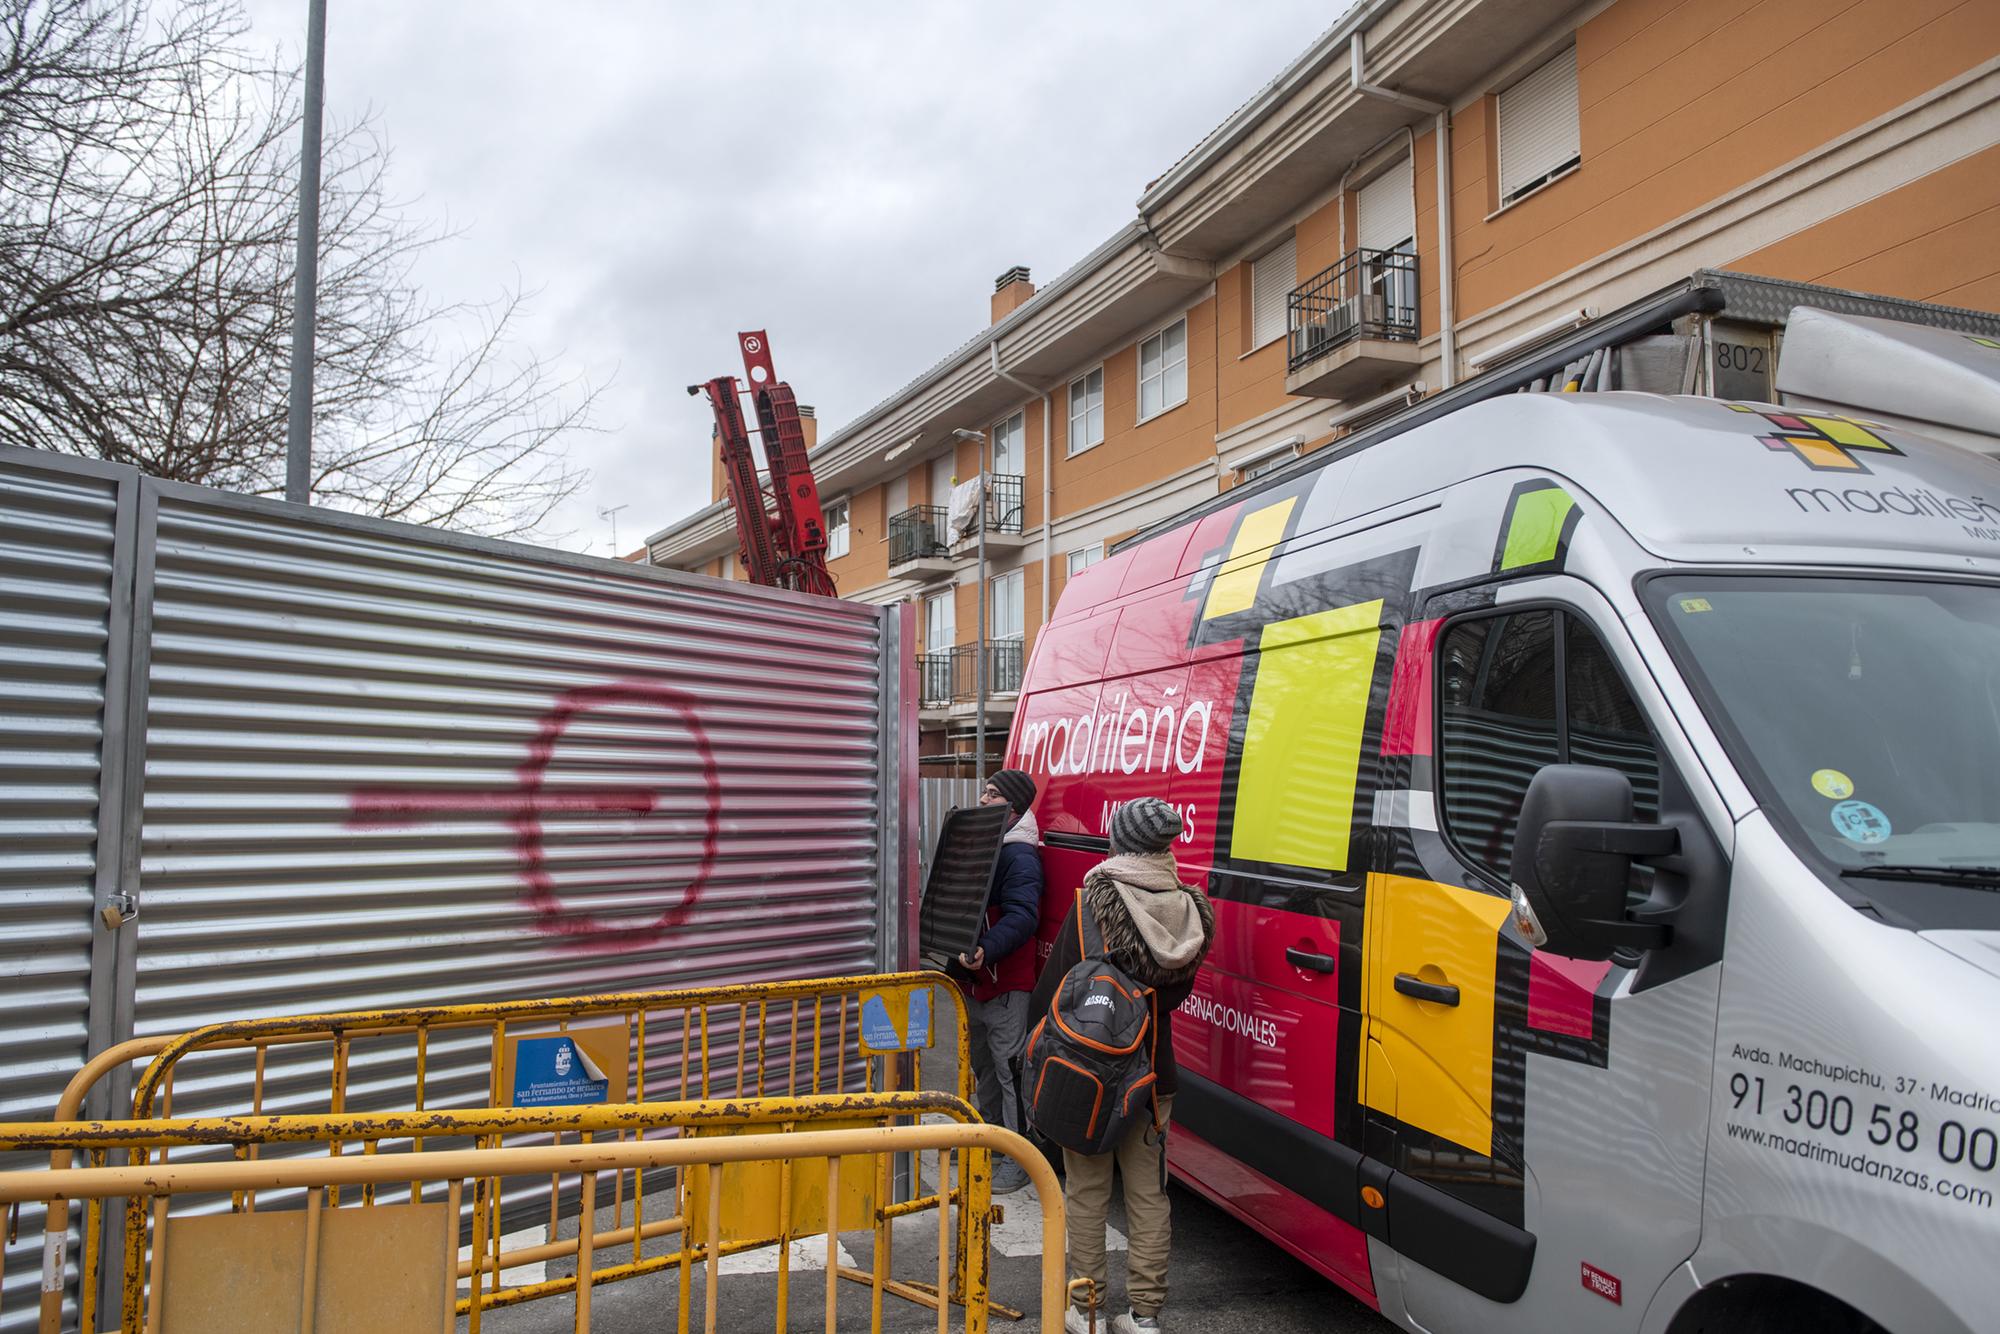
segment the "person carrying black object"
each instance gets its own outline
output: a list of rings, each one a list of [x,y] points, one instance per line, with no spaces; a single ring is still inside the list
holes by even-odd
[[[1180,815],[1162,799],[1149,797],[1126,803],[1113,812],[1108,833],[1112,855],[1087,873],[1080,898],[1095,919],[1107,958],[1137,981],[1156,989],[1157,1041],[1153,1055],[1159,1118],[1137,1118],[1111,1152],[1086,1156],[1064,1148],[1069,1274],[1091,1279],[1093,1300],[1106,1289],[1105,1231],[1115,1163],[1122,1178],[1127,1217],[1128,1310],[1111,1321],[1112,1334],[1152,1334],[1161,1329],[1158,1314],[1166,1298],[1171,1229],[1166,1189],[1165,1132],[1177,1083],[1171,1024],[1173,1012],[1185,1001],[1214,936],[1214,912],[1202,890],[1183,884],[1170,849],[1184,830]],[[1027,1007],[1032,1016],[1046,1015],[1063,979],[1083,958],[1073,904]],[[1064,1329],[1080,1334],[1090,1327],[1086,1311],[1067,1309]]]
[[[1022,1118],[1018,1087],[1018,1065],[1027,1025],[1028,995],[1035,982],[1035,951],[1032,943],[1040,921],[1043,884],[1039,828],[1031,808],[1037,789],[1031,777],[1020,769],[1003,769],[990,776],[979,800],[982,805],[1006,804],[1011,812],[989,891],[985,926],[972,955],[959,955],[959,983],[965,995],[978,1107],[984,1120],[1020,1132]],[[991,1189],[996,1194],[1012,1193],[1028,1184],[1025,1169],[1010,1159],[1001,1159],[995,1170]]]

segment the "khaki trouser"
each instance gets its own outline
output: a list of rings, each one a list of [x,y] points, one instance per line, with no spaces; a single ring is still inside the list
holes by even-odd
[[[1169,1201],[1163,1185],[1164,1134],[1154,1129],[1149,1117],[1131,1125],[1111,1152],[1086,1156],[1064,1149],[1065,1182],[1064,1189],[1068,1231],[1067,1258],[1069,1276],[1090,1278],[1102,1303],[1107,1283],[1106,1228],[1115,1164],[1122,1179],[1127,1223],[1127,1295],[1129,1307],[1139,1315],[1155,1315],[1165,1302],[1171,1231]],[[1160,1123],[1164,1127],[1170,1115],[1172,1096],[1159,1097]]]

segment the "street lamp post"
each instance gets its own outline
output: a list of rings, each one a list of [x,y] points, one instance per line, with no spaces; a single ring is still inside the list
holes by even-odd
[[[324,94],[325,0],[309,0],[308,13],[307,58],[301,125],[302,140],[299,195],[299,212],[287,434],[286,499],[292,503],[310,504],[311,447],[322,132]]]

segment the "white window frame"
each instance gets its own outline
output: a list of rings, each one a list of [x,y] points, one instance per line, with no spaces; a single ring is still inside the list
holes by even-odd
[[[1296,446],[1289,450],[1271,455],[1236,469],[1240,482],[1247,482],[1266,474],[1290,462],[1297,457]]]
[[[1139,372],[1135,402],[1138,412],[1137,421],[1141,423],[1154,419],[1186,403],[1188,396],[1187,371],[1187,319],[1184,313],[1140,340],[1134,352]],[[1160,381],[1162,402],[1155,410],[1149,413],[1144,410],[1146,384],[1150,378]],[[1181,329],[1179,362],[1166,360],[1165,337],[1176,327]],[[1145,371],[1147,345],[1157,342],[1160,346],[1160,367],[1151,377]],[[1167,392],[1172,372],[1177,368],[1180,373],[1179,398],[1170,398]]]
[[[1102,443],[1105,437],[1103,393],[1104,383],[1104,368],[1101,364],[1072,380],[1068,388],[1069,423],[1066,439],[1066,457],[1074,457]],[[1088,387],[1088,382],[1095,376],[1097,384],[1094,396]],[[1090,438],[1089,423],[1095,414],[1095,436]],[[1079,413],[1079,386],[1083,386],[1081,405],[1083,410]],[[1085,425],[1081,431],[1078,425],[1080,418]]]
[[[826,559],[831,560],[840,558],[849,554],[851,547],[851,496],[843,496],[823,505],[823,519],[827,542]],[[839,517],[837,524],[834,518],[837,512]]]
[[[1023,570],[1017,569],[993,577],[989,580],[988,639],[993,642],[1025,640],[1025,576]],[[1011,596],[1013,623],[1011,630],[1001,630],[1000,625],[1002,608],[1007,605]]]
[[[1025,472],[1026,451],[1025,436],[1025,410],[1020,410],[993,424],[988,433],[987,467],[990,475],[1022,476]],[[1000,449],[1003,436],[1007,439],[1014,466],[1003,470],[1000,466]]]
[[[1100,542],[1087,547],[1072,550],[1067,553],[1067,578],[1074,578],[1086,569],[1102,560],[1104,553],[1104,544]],[[1078,557],[1085,558],[1079,563]]]
[[[1497,211],[1506,209],[1575,171],[1581,165],[1580,90],[1577,83],[1574,43],[1552,53],[1495,95],[1494,118],[1497,164],[1505,163],[1507,127],[1505,110],[1508,97],[1561,63],[1567,61],[1570,104],[1567,110],[1575,142],[1563,142],[1571,151],[1559,159],[1552,157],[1544,168],[1517,182],[1496,171]]]
[[[1289,296],[1298,285],[1296,250],[1296,234],[1295,230],[1250,264],[1251,318],[1249,349],[1254,351],[1284,338],[1288,331]],[[1256,323],[1258,316],[1258,297],[1260,277],[1269,282],[1274,271],[1277,284],[1275,326],[1260,331]]]
[[[956,586],[924,596],[924,643],[926,654],[946,652],[956,645]],[[938,643],[933,631],[941,619],[949,633],[948,642]],[[944,611],[941,617],[937,614],[939,607]]]

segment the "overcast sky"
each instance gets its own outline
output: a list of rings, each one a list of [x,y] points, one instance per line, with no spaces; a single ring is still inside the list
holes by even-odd
[[[1334,23],[1346,0],[1264,0],[1232,4],[1147,0],[991,5],[904,2],[701,4],[632,0],[331,0],[326,99],[330,122],[375,113],[395,156],[390,186],[418,218],[447,222],[462,233],[426,259],[417,278],[437,302],[488,299],[514,283],[536,294],[525,340],[602,387],[597,420],[607,431],[572,448],[592,481],[551,523],[563,546],[610,554],[612,527],[597,511],[621,503],[616,535],[625,549],[708,501],[708,408],[685,385],[740,369],[733,332],[767,327],[779,373],[832,431],[880,401],[987,324],[993,277],[1018,262],[1046,282],[1132,219],[1140,191]],[[307,0],[248,0],[256,42],[302,49]]]

